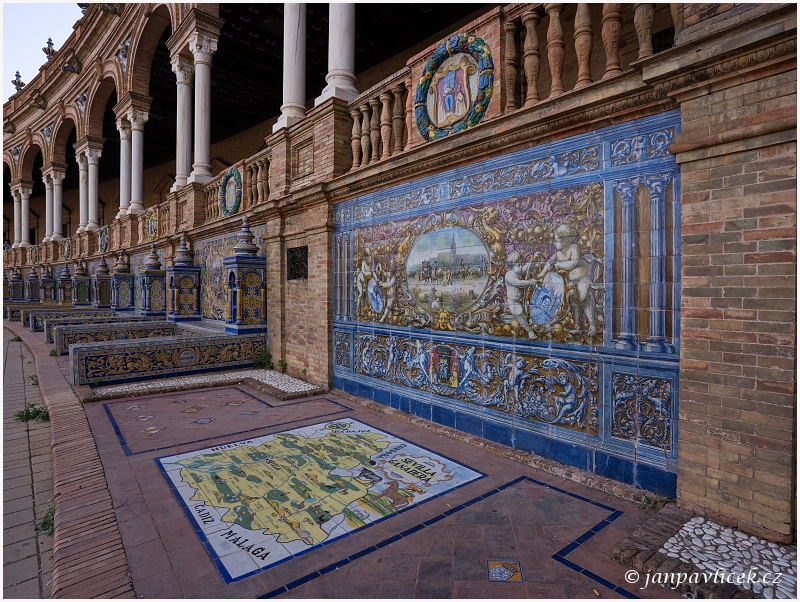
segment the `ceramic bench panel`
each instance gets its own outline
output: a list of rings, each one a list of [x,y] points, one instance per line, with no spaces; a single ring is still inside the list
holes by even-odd
[[[63,326],[82,325],[87,323],[87,319],[80,317],[70,317],[66,318],[46,318],[44,322],[44,330],[46,341],[52,345],[54,342],[54,329],[59,326]],[[164,322],[163,318],[138,316],[127,314],[114,313],[112,316],[104,317],[91,317],[91,324],[110,324],[126,322]]]
[[[153,324],[130,322],[109,323],[105,324],[67,325],[56,326],[53,330],[54,347],[58,355],[68,354],[70,344],[88,343],[110,341],[175,336],[186,332],[173,324],[161,321]]]
[[[334,386],[461,430],[672,496],[676,481],[680,288],[679,169],[666,149],[680,128],[678,111],[671,111],[475,163],[349,200],[334,207]]]
[[[100,318],[113,317],[115,314],[111,311],[95,311],[79,310],[75,312],[52,311],[48,312],[36,311],[23,312],[22,320],[33,332],[39,332],[43,331],[45,322],[49,319],[75,317],[80,317],[85,321],[89,321],[95,318]]]
[[[131,341],[119,341],[112,343],[92,343],[72,345],[69,352],[72,385],[89,385],[97,381],[107,384],[121,383],[163,377],[177,376],[252,366],[254,357],[266,346],[265,336],[261,335],[239,335],[235,336],[216,335],[204,336],[142,339]]]

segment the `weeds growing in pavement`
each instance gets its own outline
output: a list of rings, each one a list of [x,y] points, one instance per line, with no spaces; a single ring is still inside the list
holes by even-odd
[[[13,342],[21,342],[21,338],[19,335],[15,335],[11,340]]]
[[[30,375],[27,377],[31,380],[31,384],[33,385],[37,385],[39,384],[38,377],[37,375]]]
[[[55,349],[51,349],[49,353],[50,356],[57,356],[57,351]]]
[[[48,409],[44,406],[38,406],[35,404],[26,404],[22,410],[17,411],[14,415],[15,419],[22,421],[26,421],[35,419],[39,419],[45,421],[49,421],[50,419]]]
[[[271,370],[274,366],[272,356],[266,349],[262,349],[259,354],[254,357],[254,367],[260,369],[266,369]]]
[[[665,497],[657,494],[655,497],[651,498],[644,494],[642,500],[641,505],[643,509],[652,509],[657,510],[661,506],[665,505],[668,503],[675,501],[671,498]]]
[[[54,531],[54,516],[55,504],[51,504],[47,511],[45,513],[39,525],[40,530],[46,534],[52,536]]]

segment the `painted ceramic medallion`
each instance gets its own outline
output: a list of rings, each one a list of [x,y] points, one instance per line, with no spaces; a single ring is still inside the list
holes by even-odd
[[[485,290],[487,282],[488,251],[473,231],[464,228],[452,226],[438,229],[428,233],[418,239],[409,254],[406,266],[409,290],[417,303],[430,311],[443,309],[452,312],[459,312],[476,302]]]
[[[98,231],[99,241],[99,249],[101,253],[106,253],[108,249],[109,238],[108,227],[104,226]]]
[[[242,198],[242,184],[241,175],[238,169],[232,167],[224,175],[221,183],[220,192],[220,208],[223,215],[227,217],[236,214],[239,210]]]
[[[565,293],[564,279],[556,273],[550,272],[543,279],[542,284],[533,289],[530,305],[530,311],[531,319],[535,324],[545,325],[551,323],[557,318],[563,302]]]
[[[158,216],[156,208],[147,209],[145,216],[145,238],[149,241],[153,240],[157,237],[158,225]]]
[[[420,132],[427,142],[476,125],[485,113],[491,98],[493,89],[493,63],[490,48],[482,39],[472,34],[460,34],[449,39],[438,47],[426,64],[416,92],[415,103],[415,115]]]

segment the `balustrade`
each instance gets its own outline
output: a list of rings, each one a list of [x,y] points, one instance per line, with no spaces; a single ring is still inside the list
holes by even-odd
[[[409,76],[408,70],[403,70],[362,94],[349,105],[349,112],[353,122],[351,135],[352,163],[351,170],[356,170],[400,154],[406,147],[408,139],[408,128],[406,118],[408,91],[406,81]]]
[[[232,166],[238,169],[242,177],[242,199],[239,211],[246,211],[267,201],[270,193],[269,175],[270,167],[270,149],[266,149]],[[206,223],[225,217],[220,206],[221,185],[227,170],[216,176],[204,185],[206,213]]]

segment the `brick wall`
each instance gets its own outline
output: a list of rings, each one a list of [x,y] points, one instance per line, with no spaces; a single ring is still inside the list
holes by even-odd
[[[796,323],[796,133],[793,128],[775,132],[774,124],[796,115],[796,75],[791,64],[780,64],[700,87],[681,103],[683,142],[708,140],[702,147],[676,155],[681,166],[682,298],[678,495],[680,505],[768,538],[791,541],[795,510],[794,486],[796,435],[795,373]]]

